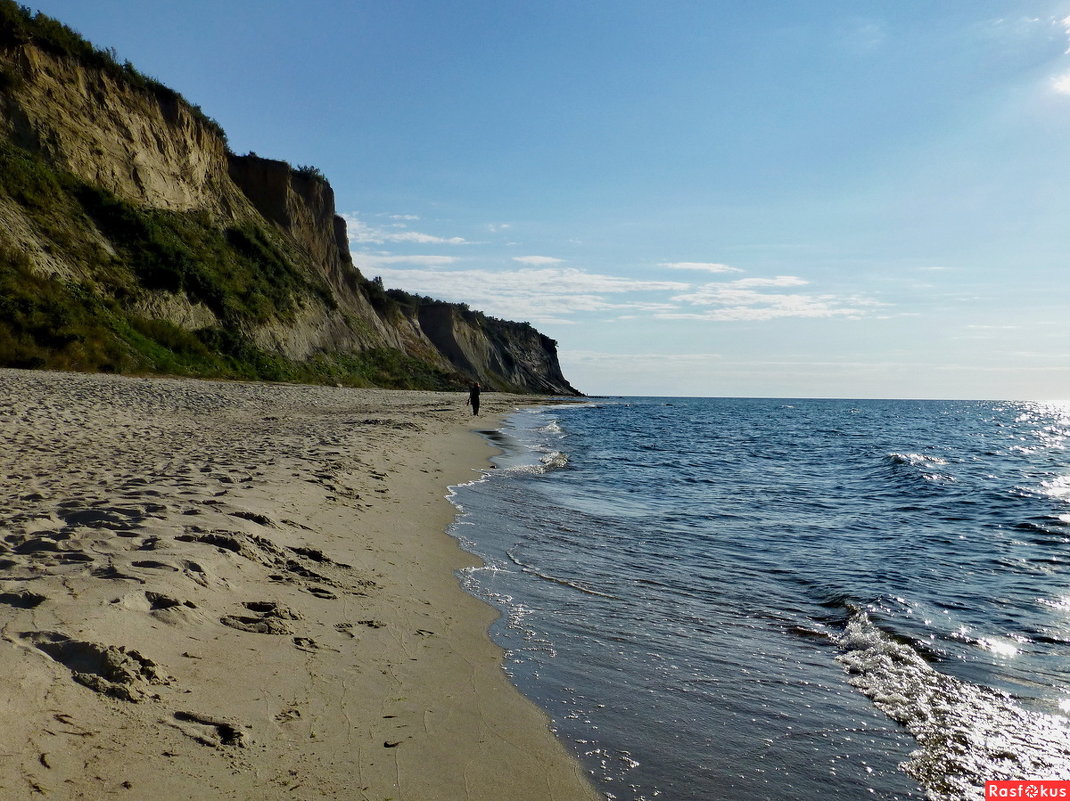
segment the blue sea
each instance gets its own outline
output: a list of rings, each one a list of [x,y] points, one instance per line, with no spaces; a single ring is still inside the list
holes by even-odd
[[[685,801],[783,799],[981,799],[985,779],[1070,779],[1070,405],[1026,402],[612,398],[519,411],[500,430],[484,432],[502,451],[483,478],[453,489],[460,512],[452,533],[485,563],[461,576],[466,588],[502,611],[491,635],[507,650],[507,671],[520,689],[547,711],[561,740],[578,755],[607,799]]]

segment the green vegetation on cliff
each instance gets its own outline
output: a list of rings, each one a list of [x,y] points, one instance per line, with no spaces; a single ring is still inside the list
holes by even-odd
[[[392,349],[377,349],[358,354],[326,354],[298,363],[257,347],[246,333],[255,324],[291,318],[302,298],[315,297],[330,309],[335,302],[328,286],[302,270],[269,226],[250,222],[222,227],[205,212],[175,212],[139,207],[59,170],[40,157],[6,142],[0,142],[0,192],[18,203],[50,250],[62,252],[82,265],[82,278],[42,275],[4,229],[0,229],[0,366],[112,372],[161,372],[180,375],[336,383],[355,386],[444,387],[456,385],[456,378]],[[191,330],[132,311],[130,302],[143,290],[181,295],[211,311],[220,324]]]

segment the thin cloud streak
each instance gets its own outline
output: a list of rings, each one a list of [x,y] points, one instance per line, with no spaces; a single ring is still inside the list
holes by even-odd
[[[522,264],[533,266],[543,266],[563,263],[563,259],[552,257],[532,255],[532,256],[513,257],[512,260]]]
[[[742,269],[721,263],[709,262],[663,262],[658,265],[666,269],[696,271],[714,273],[736,273],[743,272]]]
[[[829,318],[836,317],[857,318],[866,316],[876,307],[885,305],[863,298],[841,298],[827,294],[765,292],[759,290],[771,288],[793,288],[809,285],[807,281],[796,276],[778,276],[771,278],[746,278],[730,282],[708,283],[691,292],[671,296],[672,301],[698,307],[711,307],[705,310],[665,312],[655,315],[661,319],[728,321],[762,321],[785,318]]]
[[[401,243],[456,245],[472,244],[462,237],[445,237],[408,230],[404,223],[394,223],[387,227],[379,227],[368,224],[354,214],[343,214],[342,217],[346,223],[350,244],[376,244]],[[392,219],[408,219],[403,215],[395,215]]]
[[[455,263],[459,260],[455,257],[434,255],[400,255],[386,254],[352,253],[354,261],[363,272],[367,268],[374,269],[381,265],[407,264],[426,267],[447,266]]]

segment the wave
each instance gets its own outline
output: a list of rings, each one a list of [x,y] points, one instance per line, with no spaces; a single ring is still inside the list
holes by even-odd
[[[1053,479],[1041,482],[1039,491],[1041,495],[1060,500],[1070,502],[1070,475],[1062,475]]]
[[[544,468],[543,472],[555,469],[563,469],[569,465],[569,457],[567,453],[556,451],[551,451],[544,454],[540,459],[540,463]]]
[[[947,473],[936,469],[948,465],[948,461],[941,457],[929,454],[915,453],[903,453],[893,452],[887,455],[887,462],[894,468],[900,468],[921,477],[928,482],[954,482],[955,478]]]
[[[1020,780],[1070,775],[1070,719],[1026,710],[1005,693],[970,683],[935,670],[911,645],[897,640],[872,623],[866,613],[855,608],[842,634],[835,638],[842,651],[837,658],[849,673],[848,681],[892,719],[903,725],[920,745],[903,768],[926,788],[931,801],[956,801],[979,798],[986,780]]]
[[[559,585],[568,587],[589,595],[618,600],[616,596],[605,593],[585,586],[577,582],[552,576],[542,572],[530,565],[523,562],[511,550],[506,553],[512,561],[525,572],[536,577]]]
[[[900,453],[894,452],[889,455],[889,459],[896,464],[904,464],[916,467],[926,467],[938,465],[947,465],[947,460],[940,457],[930,455],[914,453]]]
[[[503,468],[498,472],[506,474],[518,474],[535,475],[544,474],[554,470],[563,469],[569,467],[569,455],[563,451],[543,451],[537,463],[513,465]]]
[[[549,422],[537,430],[544,433],[556,435],[562,435],[565,433],[556,419]]]

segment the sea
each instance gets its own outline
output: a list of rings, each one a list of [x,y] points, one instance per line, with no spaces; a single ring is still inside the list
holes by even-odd
[[[516,686],[546,711],[557,734],[582,762],[605,798],[625,801],[982,799],[985,780],[1070,778],[1070,404],[1029,402],[637,398],[604,398],[519,410],[499,430],[483,432],[501,452],[478,479],[452,489],[459,513],[451,533],[483,563],[462,573],[463,586],[501,611],[490,635],[506,650],[506,669]]]

